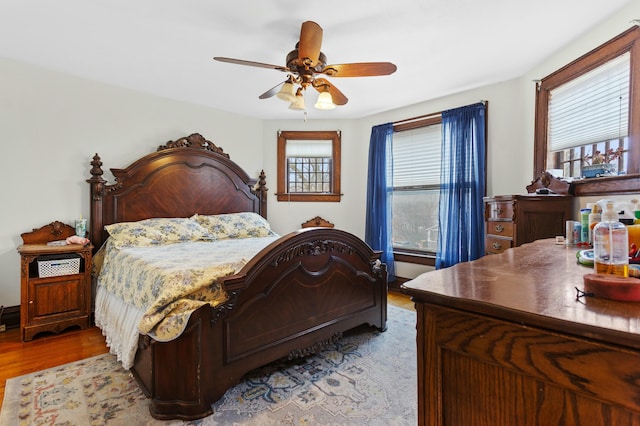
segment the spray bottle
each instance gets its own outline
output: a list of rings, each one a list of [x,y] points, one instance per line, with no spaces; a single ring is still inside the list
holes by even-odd
[[[595,273],[619,275],[619,276],[628,277],[628,266],[629,262],[628,253],[629,249],[628,232],[626,226],[620,222],[613,201],[609,200],[601,200],[597,203],[602,207],[601,221],[593,228],[594,252],[594,263]]]

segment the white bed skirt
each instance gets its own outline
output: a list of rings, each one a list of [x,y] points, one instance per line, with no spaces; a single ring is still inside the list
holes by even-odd
[[[98,286],[95,299],[95,323],[102,330],[102,334],[106,337],[106,343],[109,348],[111,353],[117,356],[117,360],[122,363],[124,369],[129,370],[133,365],[137,349],[139,332],[138,327],[144,313],[133,306],[125,304],[121,299],[109,293]]]

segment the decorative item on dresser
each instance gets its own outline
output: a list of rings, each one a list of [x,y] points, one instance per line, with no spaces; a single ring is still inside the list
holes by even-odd
[[[487,254],[493,254],[500,253],[507,249],[540,239],[549,238],[565,235],[565,222],[572,219],[573,196],[568,195],[569,184],[560,180],[546,172],[527,187],[528,194],[485,197],[485,250]]]
[[[54,222],[21,235],[23,242],[17,249],[21,257],[21,294],[20,317],[21,339],[28,342],[37,334],[43,332],[58,333],[70,327],[76,326],[85,329],[90,325],[92,255],[93,246],[80,244],[67,244],[65,240],[75,235],[75,228],[58,221]],[[47,245],[55,241],[60,245]]]
[[[97,153],[91,163],[91,203],[90,234],[95,247],[105,246],[105,260],[116,241],[107,231],[118,226],[167,218],[175,222],[227,220],[238,216],[251,217],[270,233],[257,237],[243,228],[222,224],[206,229],[202,239],[166,244],[164,248],[188,249],[187,256],[206,243],[206,255],[229,258],[236,254],[225,250],[237,239],[246,244],[269,239],[257,253],[226,267],[230,272],[206,281],[204,289],[198,289],[197,297],[182,297],[179,302],[199,308],[187,309],[184,327],[177,329],[179,336],[167,339],[154,338],[152,333],[138,334],[136,327],[119,334],[108,330],[117,326],[119,312],[140,312],[143,319],[147,317],[145,309],[120,301],[105,284],[105,269],[115,270],[118,262],[106,262],[99,275],[96,296],[96,324],[101,319],[108,341],[132,335],[131,372],[149,399],[151,415],[159,419],[197,419],[211,414],[211,404],[216,401],[248,371],[283,357],[296,358],[314,353],[341,337],[342,333],[362,324],[369,324],[381,330],[387,327],[387,267],[379,261],[380,255],[359,238],[345,231],[323,227],[303,229],[282,236],[272,233],[266,221],[266,186],[264,173],[254,180],[220,148],[197,133],[160,146],[156,152],[144,156],[123,169],[110,169],[117,181],[110,186],[103,178],[102,163]],[[188,283],[168,287],[163,283],[157,291],[171,295]],[[125,290],[136,289],[142,275],[131,275]],[[147,275],[162,274],[161,265],[147,264]],[[192,276],[217,266],[210,263],[201,264]],[[191,260],[207,262],[205,256],[190,255]],[[114,255],[124,256],[137,250],[124,249]],[[217,232],[230,232],[223,239]],[[198,228],[189,222],[189,231]],[[142,252],[149,253],[149,247],[142,247]],[[246,236],[232,237],[240,231]],[[140,265],[148,260],[140,256]]]
[[[585,288],[583,276],[592,270],[575,262],[578,248],[556,245],[553,238],[526,244],[503,253],[423,274],[402,286],[417,305],[418,395],[418,425],[468,425],[509,426],[517,424],[615,426],[640,424],[640,324],[638,320],[638,304],[584,296],[576,292]]]

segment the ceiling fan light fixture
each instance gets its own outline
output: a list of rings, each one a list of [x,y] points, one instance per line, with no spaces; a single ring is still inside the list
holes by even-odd
[[[295,102],[296,98],[295,93],[295,88],[294,84],[290,81],[286,81],[283,85],[280,91],[276,95],[278,98],[288,102]]]
[[[289,109],[296,110],[304,110],[306,109],[305,104],[304,97],[299,88],[296,94],[295,99],[291,104],[290,103]]]
[[[316,109],[327,110],[333,109],[337,106],[333,103],[333,101],[332,97],[330,93],[326,91],[322,91],[324,92],[320,92],[317,101],[315,105],[314,105]]]

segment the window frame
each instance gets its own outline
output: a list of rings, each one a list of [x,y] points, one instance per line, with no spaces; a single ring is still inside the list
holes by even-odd
[[[534,179],[539,176],[546,170],[548,113],[549,95],[551,90],[576,78],[588,72],[614,58],[626,52],[630,52],[629,135],[628,167],[626,175],[577,180],[572,183],[572,193],[576,196],[584,196],[608,194],[626,194],[640,191],[640,78],[636,77],[640,74],[640,27],[635,26],[608,41],[544,78],[536,84],[536,98],[534,132]]]
[[[429,251],[420,251],[409,249],[395,248],[394,246],[393,251],[395,261],[431,266],[435,266],[436,253]],[[393,133],[400,132],[428,126],[442,124],[442,118],[441,113],[435,113],[420,118],[404,120],[393,125]]]
[[[341,173],[340,169],[341,149],[341,131],[279,131],[277,141],[277,191],[276,195],[278,201],[305,202],[339,202],[342,196],[340,183]],[[331,141],[332,147],[332,188],[331,192],[325,193],[313,193],[287,192],[287,168],[286,149],[288,140],[327,140]]]

